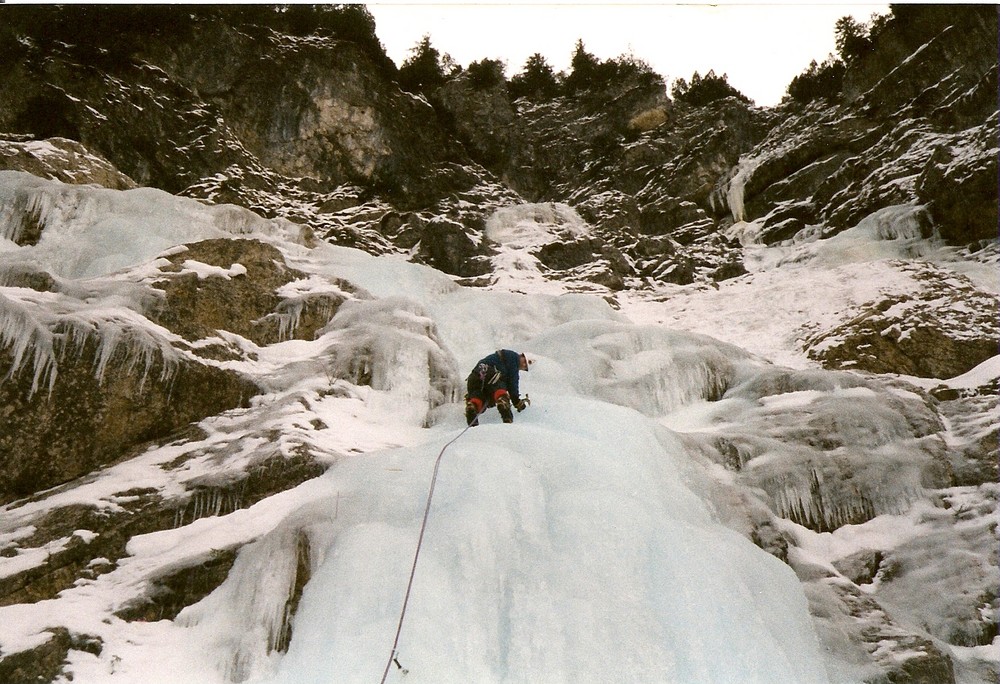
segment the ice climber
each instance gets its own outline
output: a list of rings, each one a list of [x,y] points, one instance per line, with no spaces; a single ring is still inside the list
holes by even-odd
[[[513,423],[513,407],[520,413],[530,404],[527,398],[521,399],[519,392],[519,370],[528,371],[530,363],[524,354],[508,349],[501,349],[480,360],[467,379],[467,388],[465,412],[468,425],[478,425],[478,417],[485,409],[495,405],[500,413],[504,423]]]

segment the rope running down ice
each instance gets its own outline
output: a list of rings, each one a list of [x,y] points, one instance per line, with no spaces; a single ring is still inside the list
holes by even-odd
[[[413,582],[426,527],[441,460],[444,453],[450,446],[467,432],[474,425],[475,419],[470,424],[451,440],[443,446],[437,457],[435,462],[423,517],[412,565],[392,648],[381,679],[381,684],[385,684],[389,672],[394,661],[398,669],[403,670],[396,656],[399,639]]]

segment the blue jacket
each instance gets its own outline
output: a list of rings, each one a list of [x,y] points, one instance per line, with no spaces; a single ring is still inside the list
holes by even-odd
[[[477,365],[484,363],[498,369],[502,376],[512,400],[515,404],[520,401],[519,392],[519,377],[520,353],[507,349],[502,349],[480,360]]]

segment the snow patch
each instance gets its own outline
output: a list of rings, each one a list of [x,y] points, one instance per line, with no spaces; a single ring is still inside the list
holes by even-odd
[[[237,263],[232,264],[228,269],[192,260],[185,260],[181,265],[181,269],[180,273],[189,272],[195,273],[199,280],[211,277],[219,277],[229,281],[234,277],[248,274],[245,265]]]

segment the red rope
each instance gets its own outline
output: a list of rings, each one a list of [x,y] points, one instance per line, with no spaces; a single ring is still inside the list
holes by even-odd
[[[469,424],[464,430],[442,447],[435,462],[423,518],[407,586],[392,648],[381,679],[381,684],[385,683],[392,665],[394,661],[399,669],[403,669],[396,658],[398,644],[407,606],[411,591],[419,556],[426,527],[441,460],[445,450],[469,430],[473,425]]]

